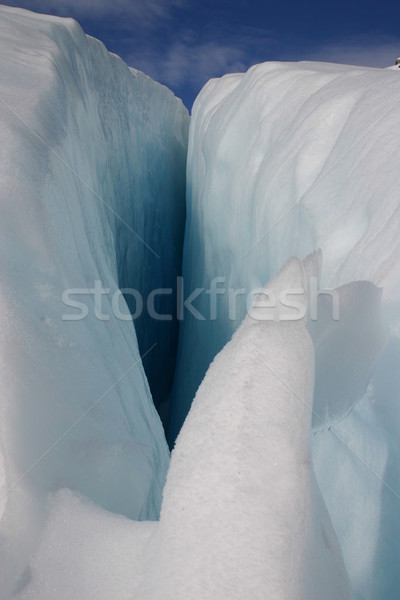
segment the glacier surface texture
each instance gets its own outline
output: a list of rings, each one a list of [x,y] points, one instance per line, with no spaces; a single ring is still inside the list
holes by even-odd
[[[400,420],[400,220],[398,156],[400,84],[399,72],[319,63],[267,63],[208,82],[196,100],[190,124],[187,111],[173,93],[108,52],[100,42],[84,34],[76,22],[0,6],[0,600],[322,600],[399,600]],[[145,300],[162,287],[173,294],[158,294],[155,309],[172,320],[152,319],[146,309],[133,323],[129,314],[139,312],[136,291]],[[173,452],[170,456],[161,417]]]
[[[323,253],[320,288],[335,288],[339,297],[340,321],[320,324],[326,312],[332,313],[329,295],[318,297],[319,321],[309,324],[316,348],[316,394],[314,401],[313,459],[318,482],[338,536],[348,572],[357,597],[365,599],[397,598],[400,588],[399,570],[396,565],[399,546],[400,445],[399,376],[400,232],[399,175],[396,166],[400,117],[396,107],[400,101],[400,80],[395,71],[313,63],[268,63],[252,67],[247,74],[230,75],[208,82],[196,100],[191,120],[187,175],[187,217],[183,269],[187,289],[225,289],[225,294],[214,295],[214,307],[207,292],[198,296],[194,305],[204,320],[187,313],[181,332],[169,430],[170,444],[176,436],[211,361],[230,338],[246,313],[246,293],[264,285],[292,255],[302,258],[319,247]],[[226,288],[242,292],[232,302]]]
[[[138,323],[137,338],[132,321],[115,318],[110,301],[119,288],[133,287],[146,296],[150,289],[171,286],[180,270],[185,212],[185,169],[189,113],[169,90],[128,67],[98,41],[86,36],[76,22],[5,8],[1,8],[0,127],[1,132],[0,303],[1,468],[0,583],[2,599],[29,580],[29,559],[39,540],[46,517],[46,497],[63,487],[76,491],[107,510],[135,519],[157,519],[170,455],[161,423],[155,409],[140,355],[146,354],[150,376],[155,371],[157,392],[161,398],[171,384],[177,340],[177,325],[152,321]],[[63,315],[76,316],[80,311],[62,303],[64,290],[86,290],[86,295],[71,295],[72,300],[86,303],[88,315],[82,321],[63,320]],[[111,290],[102,296],[102,312],[108,320],[96,318],[95,287]],[[121,314],[130,315],[123,296],[117,301]]]

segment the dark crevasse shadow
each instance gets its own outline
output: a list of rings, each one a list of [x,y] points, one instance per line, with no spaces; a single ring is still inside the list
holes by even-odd
[[[142,361],[155,406],[165,427],[168,419],[168,396],[173,382],[178,344],[179,324],[177,317],[177,279],[182,273],[183,243],[186,217],[185,198],[186,176],[186,149],[176,140],[169,140],[169,161],[164,152],[150,146],[144,150],[143,171],[155,175],[146,177],[149,189],[143,188],[139,206],[137,206],[135,195],[140,187],[135,181],[132,186],[132,202],[124,204],[121,208],[123,220],[136,231],[138,222],[148,247],[143,250],[143,241],[131,233],[122,221],[116,225],[116,256],[118,272],[118,283],[132,315]],[[140,270],[136,267],[140,256]]]
[[[176,197],[176,210],[167,213],[163,204],[163,194],[160,188],[160,206],[150,207],[145,217],[159,235],[153,235],[152,247],[157,255],[149,251],[142,256],[142,268],[139,274],[133,267],[136,257],[136,245],[142,242],[133,243],[131,238],[128,243],[124,238],[124,231],[121,226],[121,235],[117,237],[117,255],[119,284],[134,320],[135,329],[142,361],[155,406],[165,428],[167,423],[169,410],[168,397],[174,378],[179,332],[179,322],[177,318],[177,278],[181,275],[185,218],[185,200],[184,157],[180,156],[181,164],[175,175]],[[139,314],[137,297],[131,293],[130,288],[139,291],[143,302],[142,309]],[[155,318],[150,314],[154,308]],[[157,290],[164,291],[154,295]]]

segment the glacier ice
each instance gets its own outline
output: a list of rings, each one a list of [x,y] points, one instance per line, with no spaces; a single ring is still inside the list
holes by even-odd
[[[94,296],[79,298],[87,303],[89,315],[82,321],[64,321],[63,315],[75,312],[61,301],[66,289],[94,290],[98,281],[113,294],[121,287],[135,287],[145,296],[149,288],[167,286],[179,272],[185,211],[184,198],[188,113],[171,92],[139,72],[130,69],[117,57],[108,53],[100,42],[85,35],[76,22],[1,7],[0,74],[0,212],[0,315],[1,461],[4,466],[4,481],[0,471],[0,490],[9,492],[1,499],[0,548],[0,588],[4,598],[23,582],[26,565],[39,540],[46,518],[46,495],[65,487],[80,493],[107,510],[137,519],[157,519],[170,455],[142,365],[141,355],[148,353],[149,370],[156,370],[161,394],[170,385],[177,334],[176,326],[154,321],[138,324],[138,341],[132,322],[114,319],[110,295],[103,296],[103,310],[110,318],[102,322],[95,317]],[[122,297],[119,304],[122,313],[130,313]]]
[[[398,200],[399,177],[396,162],[398,147],[400,80],[395,71],[318,63],[268,63],[252,67],[247,73],[230,75],[208,82],[196,100],[190,128],[187,175],[187,210],[183,270],[187,288],[208,288],[215,278],[224,279],[226,287],[247,292],[263,286],[291,256],[302,257],[320,247],[324,258],[320,284],[323,289],[374,285],[381,289],[382,317],[376,307],[380,293],[373,288],[376,300],[363,293],[357,307],[348,313],[348,340],[364,352],[352,356],[352,373],[343,373],[343,336],[335,352],[330,345],[317,358],[317,389],[326,389],[330,377],[331,389],[328,399],[315,398],[317,411],[325,407],[323,417],[329,417],[325,427],[317,427],[313,439],[313,457],[317,478],[340,543],[353,588],[362,600],[397,599],[400,579],[394,564],[398,545],[399,459],[398,385],[399,353],[394,351],[399,336],[400,274],[400,206]],[[218,296],[217,320],[199,320],[187,313],[181,331],[169,432],[170,445],[179,431],[197,389],[212,360],[230,338],[246,314],[246,304],[238,297],[236,316],[230,316],[228,294]],[[353,339],[357,324],[366,318],[369,342]],[[209,297],[200,295],[195,306],[203,315],[209,315]],[[324,364],[329,364],[325,374],[320,370]],[[382,355],[386,335],[389,343]]]
[[[339,287],[327,293],[318,293],[314,319],[308,318],[308,328],[313,340],[316,357],[313,423],[314,429],[321,429],[338,422],[347,416],[356,403],[362,399],[366,390],[376,365],[386,347],[387,337],[381,314],[381,299],[382,291],[368,281],[357,281]],[[337,306],[337,320],[333,319],[333,304],[336,300]]]
[[[2,7],[0,50],[0,183],[0,388],[0,591],[7,600],[99,599],[220,598],[344,599],[397,600],[400,578],[396,564],[399,532],[399,301],[400,297],[398,176],[396,171],[399,81],[397,72],[317,63],[269,63],[209,82],[196,100],[190,130],[186,185],[187,199],[183,272],[185,290],[207,289],[219,280],[232,290],[263,288],[266,282],[278,294],[285,286],[306,289],[310,314],[310,276],[339,296],[341,319],[331,322],[329,294],[319,296],[317,322],[252,320],[242,294],[237,297],[236,316],[231,317],[228,294],[218,294],[213,308],[208,294],[199,294],[193,305],[206,317],[202,321],[186,310],[181,326],[169,432],[173,442],[199,389],[173,453],[159,521],[161,497],[170,457],[153,400],[164,414],[175,365],[178,324],[142,317],[134,323],[114,318],[110,296],[132,286],[145,296],[155,288],[172,288],[181,268],[188,114],[170,91],[127,66],[73,22]],[[89,290],[88,315],[83,321],[64,321],[63,291],[71,288]],[[102,299],[102,310],[110,319],[98,320],[94,291],[99,283],[110,290]],[[136,309],[128,290],[118,304],[122,312]],[[169,312],[177,300],[176,293],[159,303],[160,312]],[[314,430],[310,427],[315,363]]]
[[[194,103],[190,134],[187,176],[187,219],[183,271],[186,285],[191,289],[206,287],[216,277],[223,277],[232,289],[262,287],[290,256],[302,257],[320,247],[324,256],[321,287],[336,287],[358,280],[370,281],[383,289],[383,304],[391,330],[398,328],[397,308],[400,296],[400,283],[398,272],[400,208],[398,202],[398,178],[396,164],[398,112],[394,110],[399,100],[400,82],[397,72],[319,63],[266,63],[252,68],[245,74],[228,75],[207,83]],[[215,322],[196,320],[188,313],[181,336],[170,435],[171,441],[177,434],[197,388],[211,360],[229,338],[246,313],[244,304],[235,320],[228,319],[227,297],[220,297],[220,318]],[[201,297],[198,306],[207,314],[207,298]],[[192,350],[190,342],[199,341]]]
[[[64,600],[102,598],[149,600],[191,598],[225,599],[259,598],[319,600],[322,596],[328,600],[351,599],[352,594],[338,543],[314,477],[311,456],[311,420],[314,378],[314,348],[304,320],[281,322],[262,320],[262,308],[256,307],[252,318],[248,316],[230,341],[214,360],[198,392],[173,452],[159,522],[134,522],[106,512],[67,491],[60,492],[50,500],[50,514],[39,549],[30,567],[29,579],[17,600],[51,600],[55,595]],[[305,290],[300,300],[306,305],[306,272],[300,260],[292,259],[268,285],[280,290],[290,283]]]
[[[165,489],[160,520],[147,549],[150,559],[146,561],[142,583],[134,596],[139,600],[205,598],[212,600],[243,598],[285,600],[293,598],[308,600],[353,598],[336,537],[314,479],[310,448],[314,374],[314,350],[304,319],[296,321],[279,321],[263,320],[255,315],[246,317],[232,339],[214,359],[199,389],[173,451]],[[284,290],[287,286],[306,289],[306,276],[301,261],[292,258],[269,284],[269,288]]]

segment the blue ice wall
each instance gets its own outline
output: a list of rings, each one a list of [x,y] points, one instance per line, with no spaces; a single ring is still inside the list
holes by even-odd
[[[320,247],[323,257],[321,287],[336,288],[361,279],[381,288],[383,328],[390,339],[389,349],[398,340],[400,328],[400,241],[399,174],[397,163],[400,114],[394,109],[400,100],[400,79],[397,71],[312,63],[268,63],[253,67],[245,74],[230,75],[208,82],[194,104],[190,131],[187,176],[187,218],[183,268],[187,298],[195,289],[203,290],[193,302],[198,314],[186,309],[181,331],[168,440],[172,446],[196,392],[213,358],[229,339],[246,313],[245,295],[252,289],[263,287],[291,255],[301,258]],[[329,423],[314,435],[314,461],[321,489],[337,532],[352,584],[359,597],[377,600],[383,597],[396,600],[400,581],[388,558],[396,554],[398,513],[395,509],[400,489],[394,466],[399,460],[398,387],[392,385],[399,367],[398,354],[384,354],[379,368],[387,383],[378,391],[374,376],[366,387],[383,345],[383,336],[376,329],[376,344],[370,353],[368,336],[360,337],[358,348],[347,361],[338,349],[350,346],[337,344],[333,365],[352,366],[347,374],[337,370],[337,406],[355,407],[342,422]],[[360,295],[354,315],[347,330],[347,338],[354,338],[351,329],[364,312],[371,323],[380,321],[375,310],[368,316],[368,296]],[[347,379],[350,384],[357,369],[363,374],[364,386],[354,385],[355,397],[342,398],[341,384]],[[214,320],[210,320],[212,282],[224,292],[215,296]],[[331,371],[317,373],[318,389],[332,376]],[[233,303],[229,301],[229,288],[239,293]],[[335,388],[328,402],[335,404]],[[316,361],[324,368],[330,361]],[[389,414],[390,426],[382,417]]]
[[[70,488],[110,511],[136,519],[157,519],[170,457],[162,426],[153,402],[141,357],[146,353],[148,373],[160,398],[171,384],[177,335],[176,324],[153,322],[143,316],[136,335],[134,322],[117,317],[112,301],[115,295],[121,315],[129,317],[129,310],[119,291],[121,286],[133,287],[145,297],[152,287],[170,287],[181,267],[182,232],[185,213],[184,197],[188,112],[169,90],[127,66],[98,41],[86,36],[76,22],[1,7],[0,74],[0,332],[0,492],[0,576],[2,597],[8,597],[17,586],[36,547],[46,518],[47,496],[61,488]],[[98,285],[103,289],[100,312],[94,291]],[[66,291],[82,308],[63,300]]]

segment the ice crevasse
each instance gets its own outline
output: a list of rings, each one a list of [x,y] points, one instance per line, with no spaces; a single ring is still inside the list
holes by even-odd
[[[103,599],[127,600],[269,598],[285,600],[397,599],[400,586],[397,563],[400,534],[399,505],[399,254],[398,149],[400,78],[395,71],[313,63],[268,63],[208,83],[195,101],[190,129],[185,204],[185,168],[188,114],[171,92],[108,53],[100,42],[85,35],[76,23],[3,7],[0,12],[2,26],[0,75],[1,145],[0,297],[1,479],[0,554],[1,592],[6,600]],[[171,387],[178,335],[176,323],[154,322],[145,316],[134,324],[114,318],[109,297],[123,287],[134,287],[144,294],[157,287],[171,287],[183,264],[184,290],[209,289],[212,283],[245,292],[237,295],[233,317],[228,294],[216,294],[216,316],[210,319],[210,294],[199,294],[194,304],[204,320],[187,311],[181,324],[169,424],[170,442],[180,431],[164,487],[170,456],[155,405],[165,400]],[[256,320],[246,315],[245,293],[267,284],[277,295],[288,288],[298,290],[309,315],[295,321]],[[62,293],[67,288],[93,290],[99,282],[111,292],[102,299],[109,321],[97,317],[91,292],[84,321],[63,321]],[[318,298],[319,321],[310,322],[311,282],[335,289],[340,305],[339,322],[329,320],[329,296]],[[119,309],[129,311],[122,296]]]

